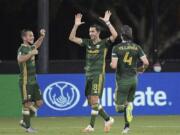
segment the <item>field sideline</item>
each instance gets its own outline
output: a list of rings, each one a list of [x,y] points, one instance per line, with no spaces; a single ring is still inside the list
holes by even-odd
[[[136,116],[133,121],[131,125],[131,130],[129,134],[132,135],[180,135],[180,116]],[[33,128],[34,127],[38,129],[38,133],[35,134],[37,135],[83,135],[87,133],[81,133],[81,129],[82,129],[87,126],[87,125],[89,121],[89,117],[59,117],[57,118],[35,118],[32,120],[33,124]],[[22,128],[17,125],[19,121],[19,118],[0,118],[0,135],[27,135],[27,132],[26,134]],[[121,133],[123,126],[123,117],[117,117],[116,115],[115,119],[115,123],[113,126],[111,132],[107,134],[110,135],[116,135],[121,134]],[[104,135],[103,128],[104,122],[99,116],[96,121],[95,132],[90,134],[97,135]]]

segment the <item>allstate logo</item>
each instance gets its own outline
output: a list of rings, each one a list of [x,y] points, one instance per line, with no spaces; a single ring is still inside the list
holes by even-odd
[[[43,94],[43,98],[45,103],[51,108],[55,110],[59,110],[60,111],[64,110],[68,110],[72,108],[79,102],[80,98],[80,94],[78,88],[74,85],[68,82],[60,81],[59,82],[55,82],[47,86]]]

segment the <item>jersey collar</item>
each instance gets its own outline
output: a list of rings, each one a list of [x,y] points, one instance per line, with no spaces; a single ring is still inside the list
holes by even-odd
[[[122,40],[122,43],[128,43],[133,42],[131,40],[127,40],[126,42],[126,40]]]
[[[29,47],[31,46],[23,43],[22,42],[21,46]]]

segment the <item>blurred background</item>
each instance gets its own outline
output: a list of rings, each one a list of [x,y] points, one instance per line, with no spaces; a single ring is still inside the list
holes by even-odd
[[[18,67],[16,61],[17,50],[21,43],[20,32],[22,29],[27,28],[32,29],[37,39],[39,30],[39,29],[43,27],[47,30],[47,35],[43,46],[40,50],[40,55],[37,59],[38,65],[38,73],[69,73],[84,72],[83,70],[85,55],[85,49],[78,46],[68,40],[68,37],[74,23],[74,15],[80,11],[83,15],[83,19],[86,23],[78,29],[77,35],[81,37],[87,38],[89,26],[94,23],[97,23],[101,25],[103,29],[101,36],[102,38],[108,36],[109,32],[107,28],[97,17],[104,15],[105,10],[111,10],[112,14],[111,21],[114,26],[119,33],[122,24],[127,24],[133,27],[134,41],[141,45],[148,56],[151,63],[151,65],[148,71],[153,71],[153,64],[161,64],[163,72],[171,72],[180,71],[180,30],[179,32],[180,24],[180,0],[140,0],[136,1],[132,0],[48,0],[12,0],[0,0],[0,31],[1,29],[0,36],[1,45],[0,54],[0,73],[18,73]],[[107,72],[112,72],[109,67],[109,62],[111,51],[110,47],[107,57]],[[121,41],[119,36],[115,43],[115,44]],[[74,68],[66,68],[73,64]],[[45,66],[39,66],[43,64]]]

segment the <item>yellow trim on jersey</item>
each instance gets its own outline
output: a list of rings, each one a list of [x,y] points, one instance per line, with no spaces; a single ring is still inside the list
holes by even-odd
[[[23,63],[23,96],[24,100],[27,100],[27,92],[26,88],[27,82],[27,67],[26,63]]]
[[[103,75],[101,73],[99,76],[98,89],[99,93],[100,92],[102,87]]]
[[[103,64],[103,68],[102,72],[104,75],[105,71],[106,61],[105,60],[107,52],[107,48],[104,49]]]
[[[117,106],[117,98],[118,86],[117,80],[114,82],[116,83],[115,94],[115,103]]]

